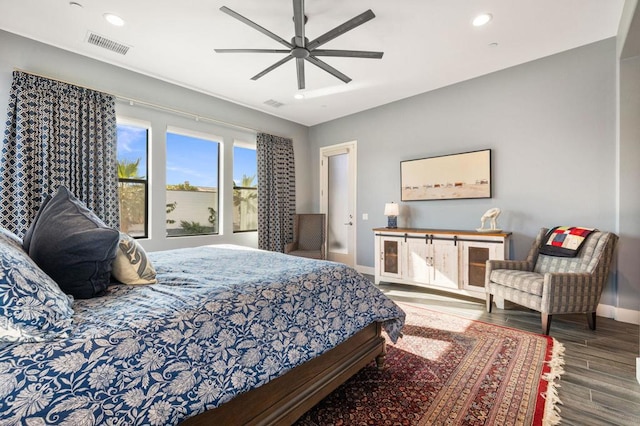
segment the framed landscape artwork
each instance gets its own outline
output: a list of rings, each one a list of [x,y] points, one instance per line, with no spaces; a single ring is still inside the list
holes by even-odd
[[[477,151],[412,160],[401,161],[401,201],[491,198],[492,194],[491,173],[491,149]]]

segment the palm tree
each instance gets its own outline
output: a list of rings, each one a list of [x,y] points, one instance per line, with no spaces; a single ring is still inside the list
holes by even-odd
[[[141,160],[140,157],[134,161],[130,161],[126,159],[119,160],[117,165],[118,175],[119,178],[130,179],[141,178],[143,177],[138,176],[138,172],[139,164]]]
[[[118,181],[120,215],[120,228],[122,232],[129,233],[133,224],[144,224],[145,218],[145,202],[144,185],[129,181],[135,179],[145,179],[139,175],[139,166],[141,159],[139,158],[134,161],[123,159],[118,161],[117,167],[119,182]]]
[[[235,230],[248,230],[257,228],[257,185],[253,183],[256,175],[250,176],[243,175],[239,186],[234,181],[234,189],[233,193],[234,201],[234,226]]]

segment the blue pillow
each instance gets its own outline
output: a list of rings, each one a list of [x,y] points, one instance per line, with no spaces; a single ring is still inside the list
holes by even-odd
[[[0,342],[39,342],[68,337],[72,321],[72,300],[62,292],[56,283],[49,277],[33,262],[22,248],[17,237],[6,230],[1,230],[0,238]]]
[[[34,228],[29,251],[29,255],[43,271],[53,279],[65,293],[79,299],[91,298],[102,294],[110,283],[111,269],[119,239],[119,231],[109,227],[72,194],[66,188],[61,186],[53,197],[42,210]]]
[[[35,226],[42,212],[48,203],[51,199],[51,197],[48,193],[44,198],[40,206],[38,211],[29,227],[25,233],[22,240],[22,246],[24,250],[28,253],[30,248],[30,244]]]

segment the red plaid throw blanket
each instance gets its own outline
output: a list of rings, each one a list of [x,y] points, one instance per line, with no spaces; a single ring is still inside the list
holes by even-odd
[[[597,229],[591,228],[558,226],[551,229],[546,235],[538,253],[547,255],[563,257],[576,257],[584,242],[589,235]]]

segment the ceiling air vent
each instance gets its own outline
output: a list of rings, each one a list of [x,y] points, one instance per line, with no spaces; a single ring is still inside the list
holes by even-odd
[[[284,104],[275,100],[271,99],[268,100],[263,103],[270,106],[271,106],[275,108],[278,108],[284,105]]]
[[[131,47],[91,32],[88,32],[87,41],[89,43],[122,55],[126,54]]]

